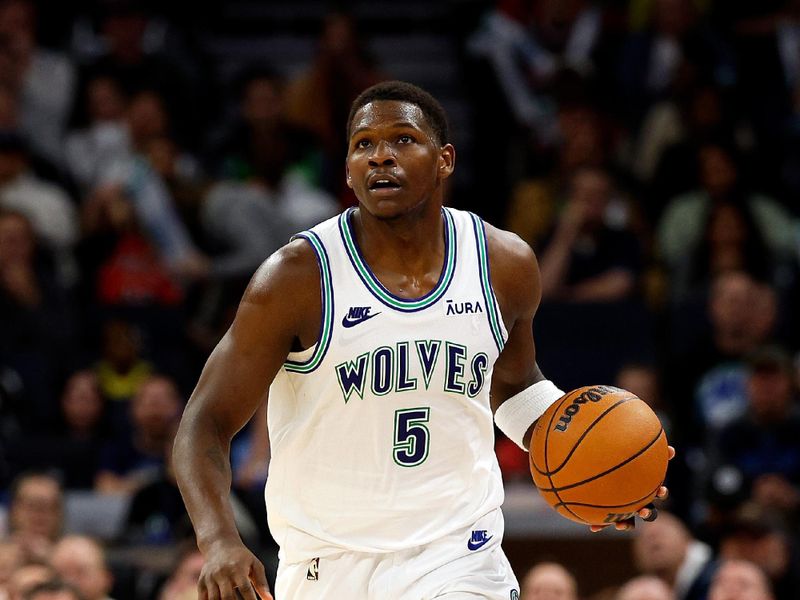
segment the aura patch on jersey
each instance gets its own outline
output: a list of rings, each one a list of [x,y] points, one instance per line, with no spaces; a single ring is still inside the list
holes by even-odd
[[[446,307],[445,312],[446,316],[455,315],[470,314],[483,313],[484,311],[479,301],[464,301],[458,302],[451,300],[446,300]]]
[[[344,402],[348,402],[354,393],[363,399],[368,384],[373,395],[378,396],[394,393],[413,391],[418,388],[419,375],[421,375],[426,389],[430,387],[432,377],[438,366],[443,366],[442,388],[444,392],[466,395],[471,398],[476,397],[484,387],[489,366],[488,356],[482,352],[471,354],[466,346],[438,340],[416,340],[412,342],[400,342],[393,346],[381,346],[334,367]]]

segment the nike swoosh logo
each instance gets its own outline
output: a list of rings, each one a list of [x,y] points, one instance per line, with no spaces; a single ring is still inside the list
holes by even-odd
[[[490,536],[486,538],[479,542],[474,542],[471,540],[469,540],[467,545],[469,550],[472,551],[478,550],[491,540],[494,536]]]
[[[365,321],[381,314],[380,311],[379,313],[369,314],[365,316],[355,319],[350,319],[347,315],[343,318],[342,323],[345,328],[349,328],[364,322]]]

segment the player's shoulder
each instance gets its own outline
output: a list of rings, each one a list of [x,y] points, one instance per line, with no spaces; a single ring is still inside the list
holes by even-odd
[[[540,295],[540,277],[536,257],[531,247],[516,234],[485,223],[488,256],[489,257],[492,285],[503,306],[511,309],[515,312],[528,312],[529,308],[538,306]]]
[[[499,228],[485,222],[485,226],[488,254],[493,267],[495,263],[513,270],[521,269],[526,272],[537,267],[536,258],[531,246],[516,234]]]
[[[319,295],[319,270],[317,256],[311,244],[305,239],[298,237],[277,250],[262,263],[253,276],[244,297],[248,302],[259,303],[277,297],[296,301],[304,295],[313,294]]]

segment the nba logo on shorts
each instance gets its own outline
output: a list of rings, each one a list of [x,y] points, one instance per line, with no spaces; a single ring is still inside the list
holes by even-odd
[[[517,590],[511,590],[510,595],[510,600],[519,600],[519,594]]]
[[[319,570],[319,556],[310,561],[307,572],[307,580],[317,581],[319,577],[318,568]]]

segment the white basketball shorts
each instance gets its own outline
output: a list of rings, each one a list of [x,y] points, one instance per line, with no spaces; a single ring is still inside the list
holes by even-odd
[[[298,563],[280,563],[277,575],[275,594],[275,600],[427,600],[431,599],[454,600],[519,600],[519,586],[509,563],[501,548],[503,525],[502,513],[499,509],[486,515],[468,528],[459,530],[426,545],[391,553],[374,553],[345,552]]]

